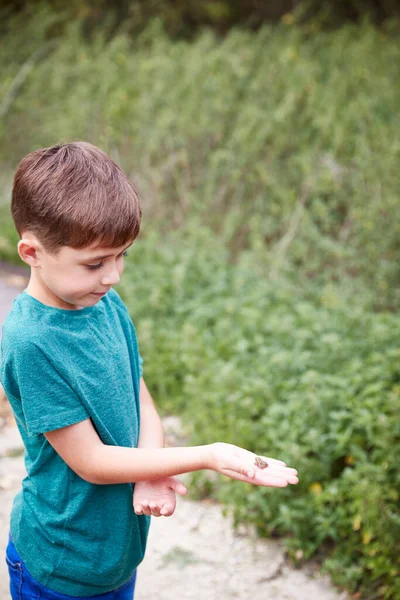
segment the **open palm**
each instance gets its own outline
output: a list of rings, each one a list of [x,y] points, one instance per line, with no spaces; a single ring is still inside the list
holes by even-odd
[[[170,516],[174,513],[176,505],[176,493],[183,495],[187,494],[187,489],[181,481],[176,477],[171,476],[149,481],[145,481],[137,482],[134,487],[133,504],[135,513],[139,515],[144,514],[150,516]]]

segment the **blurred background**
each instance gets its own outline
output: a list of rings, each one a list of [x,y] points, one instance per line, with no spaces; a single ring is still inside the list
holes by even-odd
[[[199,496],[215,498],[232,506],[237,523],[252,523],[263,536],[283,536],[289,554],[297,565],[315,556],[337,584],[350,591],[355,599],[400,599],[400,423],[399,419],[400,177],[400,3],[396,0],[285,0],[279,1],[239,0],[88,0],[54,1],[2,0],[0,11],[0,259],[18,264],[15,235],[9,211],[13,172],[23,156],[36,148],[79,139],[98,145],[122,166],[141,192],[144,214],[142,232],[127,258],[125,275],[119,289],[137,327],[146,380],[164,416],[180,414],[191,444],[225,440],[283,460],[299,469],[302,483],[290,490],[253,489],[244,497],[241,483],[209,479],[205,473],[194,477]]]

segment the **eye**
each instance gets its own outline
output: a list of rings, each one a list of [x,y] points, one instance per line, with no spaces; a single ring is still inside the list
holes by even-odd
[[[95,270],[100,269],[103,265],[103,263],[98,263],[100,264],[92,265],[86,265],[86,267],[90,270]]]
[[[101,262],[95,265],[85,265],[87,269],[91,270],[95,270],[99,269],[103,267],[103,263]],[[119,254],[117,258],[121,258],[127,256],[128,254],[127,250]]]

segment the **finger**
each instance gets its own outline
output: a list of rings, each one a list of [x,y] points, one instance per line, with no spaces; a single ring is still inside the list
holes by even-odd
[[[255,469],[256,469],[255,465],[251,463],[249,464],[242,463],[238,463],[237,470],[236,470],[238,475],[239,474],[249,479],[253,479],[255,475]]]
[[[176,479],[173,483],[171,487],[176,493],[182,496],[186,495],[188,492],[188,490],[186,486],[178,479]]]
[[[160,515],[160,507],[153,501],[151,501],[149,505],[149,507],[152,516],[159,517]]]
[[[298,471],[296,469],[292,468],[286,467],[285,471],[291,474],[292,475],[296,475],[296,476],[298,475]]]
[[[266,485],[270,486],[275,482],[279,482],[277,487],[281,487],[280,482],[284,481],[288,484],[297,484],[299,480],[298,480],[297,476],[291,475],[277,471],[276,473],[272,471],[268,472],[260,470],[256,474],[254,482],[262,485]]]
[[[253,478],[255,474],[255,468],[254,461],[255,455],[247,451],[238,448],[234,456],[229,457],[230,468],[222,468],[219,472],[235,479],[239,479],[239,477],[236,477],[232,474],[240,475],[246,478]]]
[[[249,478],[244,474],[239,473],[235,471],[226,471],[225,474],[233,479],[241,481],[255,485],[260,485],[266,487],[287,487],[288,483],[287,480],[281,477],[277,477],[271,476],[266,474],[265,471],[259,470],[253,478]]]
[[[277,479],[282,480],[282,479],[286,480],[288,484],[296,484],[300,481],[299,480],[296,476],[292,476],[284,475],[285,476],[279,475],[273,475],[271,474],[267,476],[268,480],[275,480]],[[266,476],[260,475],[256,475],[255,479],[261,482],[265,481],[266,480]]]
[[[278,466],[279,467],[274,466],[270,466],[270,467],[263,469],[257,469],[257,473],[265,473],[269,475],[285,477],[290,477],[299,475],[298,474],[298,472],[294,469]]]
[[[265,469],[257,469],[257,472],[263,471],[267,473],[284,477],[298,476],[298,471],[292,468],[277,466],[279,467],[272,466]]]
[[[143,513],[143,509],[142,505],[138,504],[134,506],[134,512],[138,515],[142,515]]]
[[[170,516],[174,513],[175,509],[175,506],[170,504],[169,505],[165,505],[162,507],[160,512],[161,516],[165,516],[166,517]]]
[[[286,470],[281,468],[281,472],[278,472],[267,469],[263,470],[259,469],[256,473],[254,478],[250,478],[243,474],[233,471],[226,471],[225,473],[228,477],[256,485],[279,488],[286,487],[290,483],[294,484],[298,483],[298,478],[294,476],[289,476],[281,473]]]
[[[253,483],[261,485],[265,487],[282,488],[287,487],[289,482],[285,479],[277,477],[275,478],[269,477],[264,480],[253,480]]]
[[[144,505],[143,508],[143,514],[147,516],[151,516],[151,510],[148,505]]]

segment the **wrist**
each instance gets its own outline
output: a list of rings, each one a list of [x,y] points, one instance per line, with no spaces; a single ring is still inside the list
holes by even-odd
[[[215,448],[215,443],[211,443],[213,444],[208,444],[200,447],[202,452],[202,462],[203,466],[200,468],[205,469],[214,470],[216,469],[215,460],[215,456],[214,452]]]

